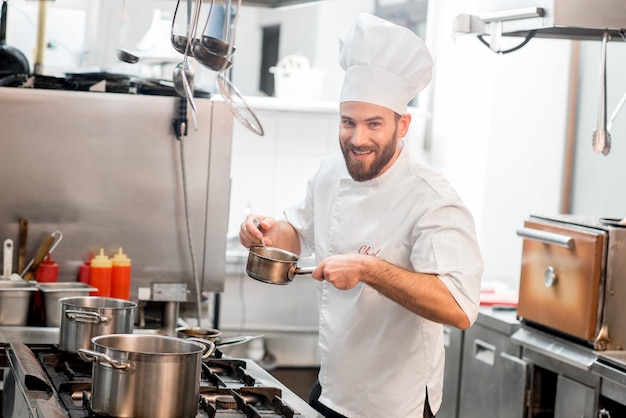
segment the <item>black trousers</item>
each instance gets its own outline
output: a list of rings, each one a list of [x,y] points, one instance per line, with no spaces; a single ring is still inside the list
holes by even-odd
[[[309,404],[321,414],[326,418],[347,418],[324,405],[318,400],[321,394],[322,388],[319,382],[320,381],[316,381],[309,394]],[[435,418],[435,415],[431,411],[428,401],[428,397],[426,393],[426,398],[423,417],[426,418]]]

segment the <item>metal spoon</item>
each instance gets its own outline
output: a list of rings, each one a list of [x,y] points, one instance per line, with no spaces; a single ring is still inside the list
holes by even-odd
[[[187,98],[191,106],[194,113],[198,111],[193,96],[193,91],[191,87],[193,82],[194,73],[188,63],[188,60],[197,26],[202,2],[201,0],[196,0],[195,8],[189,28],[187,37],[187,41],[183,59],[178,70],[175,67],[172,78],[177,92],[180,95]],[[172,24],[172,32],[173,30],[174,20],[180,1],[178,0]],[[180,88],[176,89],[177,84]],[[183,88],[180,89],[181,84]]]
[[[175,90],[179,96],[186,98],[193,96],[193,88],[194,74],[192,69],[188,61],[183,61],[176,65],[173,71],[173,82]]]
[[[262,237],[261,242],[264,249],[265,255],[265,256],[269,258],[268,252],[267,249],[265,242],[264,237]],[[262,234],[260,223],[260,221],[259,220],[255,218],[253,221],[253,223]]]
[[[611,146],[611,138],[607,128],[606,95],[606,50],[608,38],[608,31],[604,31],[602,39],[601,50],[600,83],[600,93],[598,107],[598,112],[597,125],[592,136],[592,147],[595,152],[605,155],[609,154]]]

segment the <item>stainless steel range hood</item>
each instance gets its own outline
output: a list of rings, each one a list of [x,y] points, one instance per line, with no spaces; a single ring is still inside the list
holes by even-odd
[[[539,37],[601,41],[604,30],[609,30],[611,40],[623,41],[626,34],[626,0],[477,0],[467,2],[468,13],[456,16],[455,27],[457,32],[495,37],[504,36]]]

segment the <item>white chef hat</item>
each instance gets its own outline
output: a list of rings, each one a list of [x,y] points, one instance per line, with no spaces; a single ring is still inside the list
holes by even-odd
[[[361,13],[339,38],[339,64],[346,71],[339,102],[358,101],[370,103],[386,107],[399,114],[406,113],[408,103],[430,83],[432,71],[432,58],[424,42],[414,33],[408,29],[394,24],[367,13]]]

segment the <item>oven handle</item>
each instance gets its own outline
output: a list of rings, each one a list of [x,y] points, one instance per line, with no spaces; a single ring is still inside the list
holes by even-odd
[[[571,237],[566,235],[550,232],[538,230],[530,228],[521,228],[516,231],[518,236],[548,244],[558,245],[573,250],[574,248],[574,239]]]
[[[80,348],[78,351],[79,356],[85,361],[90,363],[95,362],[99,363],[104,362],[111,366],[113,369],[126,371],[131,370],[133,364],[129,363],[122,363],[114,360],[105,354],[101,353],[91,350]]]

